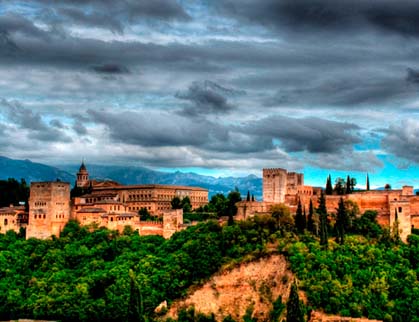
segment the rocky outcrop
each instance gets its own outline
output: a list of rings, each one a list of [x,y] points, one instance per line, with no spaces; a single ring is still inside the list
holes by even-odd
[[[166,317],[176,318],[180,309],[185,308],[194,307],[196,312],[200,312],[206,314],[214,313],[217,321],[222,321],[224,317],[231,315],[232,318],[238,321],[246,314],[246,311],[252,310],[252,316],[260,321],[269,321],[269,314],[272,309],[272,304],[280,295],[284,304],[289,296],[290,286],[294,277],[288,268],[286,260],[282,255],[270,255],[272,256],[248,263],[241,264],[237,267],[230,270],[224,270],[214,276],[204,285],[198,289],[191,291],[188,297],[172,304]]]
[[[371,320],[364,318],[358,318],[344,317],[338,316],[326,315],[320,312],[313,311],[310,318],[309,322],[383,322],[380,320]]]

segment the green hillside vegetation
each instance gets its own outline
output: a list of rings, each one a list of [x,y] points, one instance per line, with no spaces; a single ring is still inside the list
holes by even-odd
[[[77,222],[70,222],[65,228],[60,237],[47,240],[23,239],[11,231],[4,235],[0,235],[0,320],[23,318],[31,318],[70,321],[145,321],[151,318],[155,307],[164,300],[171,301],[184,295],[189,286],[202,282],[218,270],[223,264],[242,261],[245,256],[249,260],[263,255],[266,243],[271,235],[275,233],[275,224],[270,218],[262,218],[223,227],[212,221],[192,227],[176,234],[169,241],[157,236],[140,236],[127,227],[123,234],[101,228],[90,232],[88,228],[79,226]],[[132,317],[133,311],[138,313],[136,317]]]
[[[274,248],[286,255],[297,278],[294,288],[294,295],[297,287],[307,293],[308,306],[299,308],[298,299],[294,296],[294,301],[287,303],[288,314],[296,316],[302,321],[311,308],[345,316],[365,317],[387,321],[419,321],[419,236],[411,234],[407,244],[401,243],[396,232],[381,228],[376,221],[377,213],[369,211],[359,216],[356,205],[342,202],[335,216],[331,216],[321,204],[317,210],[310,207],[306,220],[299,219],[295,221],[288,208],[282,205],[274,207],[272,216],[258,216],[246,221],[229,221],[228,225],[220,226],[217,221],[210,220],[177,233],[169,240],[156,236],[140,236],[127,226],[123,234],[102,228],[82,227],[76,222],[69,222],[60,237],[47,240],[25,239],[20,235],[10,232],[0,236],[0,320],[31,318],[70,321],[151,321],[157,319],[154,309],[164,300],[171,302],[185,295],[189,287],[201,284],[222,267],[233,267],[237,264],[265,256]],[[198,314],[193,308],[180,313],[179,321],[213,321],[215,317]],[[274,304],[271,314],[274,321],[285,317],[284,305],[279,298]],[[243,321],[253,321],[250,308]],[[297,217],[301,215],[302,208],[298,206]],[[228,316],[225,321],[233,321]]]

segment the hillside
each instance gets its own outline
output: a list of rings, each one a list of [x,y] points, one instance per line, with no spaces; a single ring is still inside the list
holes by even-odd
[[[33,162],[29,160],[16,160],[5,157],[0,155],[0,179],[4,179],[13,178],[19,180],[23,177],[27,182],[36,181],[54,181],[58,179],[64,181],[73,183],[75,180],[75,174],[54,167],[39,163]]]
[[[260,321],[265,321],[269,320],[269,314],[273,307],[272,303],[281,297],[284,304],[288,298],[290,287],[293,280],[293,274],[287,269],[287,262],[284,256],[280,255],[274,255],[248,263],[244,263],[231,270],[223,270],[211,277],[211,279],[200,288],[192,291],[186,299],[174,303],[169,310],[167,317],[177,318],[180,309],[185,308],[194,307],[196,312],[200,312],[206,315],[214,313],[217,321],[221,321],[226,317],[230,315],[234,320],[239,321],[245,315],[247,310],[252,311],[252,317]]]

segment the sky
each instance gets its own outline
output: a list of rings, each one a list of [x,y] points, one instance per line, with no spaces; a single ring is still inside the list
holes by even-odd
[[[304,172],[307,184],[323,184],[327,175],[356,177],[361,188],[365,183],[365,173],[370,173],[371,186],[382,186],[387,182],[396,187],[406,184],[419,185],[419,1],[401,0],[366,1],[362,0],[152,0],[47,0],[13,1],[0,0],[0,154],[11,158],[24,159],[56,165],[80,162],[139,166],[168,171],[178,170],[218,176],[255,174],[260,176],[262,168],[278,167]]]

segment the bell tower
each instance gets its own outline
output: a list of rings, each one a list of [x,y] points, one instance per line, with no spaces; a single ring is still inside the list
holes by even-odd
[[[77,177],[76,186],[79,187],[83,188],[88,186],[89,184],[89,174],[84,163],[84,161],[82,161],[82,163],[77,174]]]

